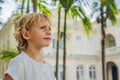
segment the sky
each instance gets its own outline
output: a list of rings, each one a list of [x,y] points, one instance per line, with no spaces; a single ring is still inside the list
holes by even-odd
[[[1,3],[2,9],[2,13],[1,14],[3,15],[0,15],[3,21],[6,21],[8,17],[10,17],[12,15],[12,11],[15,9],[15,5],[14,0],[12,3],[11,0],[6,0],[6,2],[2,4]]]
[[[0,17],[2,21],[2,22],[6,22],[11,15],[12,15],[12,11],[15,10],[15,5],[14,0],[12,3],[11,0],[3,0],[5,1],[2,5],[1,3],[2,8],[1,15],[0,13]],[[0,30],[2,27],[3,26],[0,26]]]
[[[2,5],[2,11],[0,15],[0,17],[4,23],[5,23],[12,14],[14,10],[15,10],[17,6],[15,5],[16,3],[12,0],[3,0],[5,1],[4,4],[0,4],[1,7]],[[120,0],[116,0],[116,1],[118,5],[119,10],[120,8]],[[0,30],[2,27],[3,26],[0,26]],[[50,0],[47,1],[50,2]],[[88,10],[89,11],[87,8],[86,11]]]

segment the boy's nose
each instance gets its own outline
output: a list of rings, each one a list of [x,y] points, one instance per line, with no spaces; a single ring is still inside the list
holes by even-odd
[[[46,33],[47,35],[51,35],[51,30],[47,29]]]

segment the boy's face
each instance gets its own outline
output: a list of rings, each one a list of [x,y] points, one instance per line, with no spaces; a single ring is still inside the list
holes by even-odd
[[[28,40],[28,44],[29,46],[29,42],[38,48],[46,47],[49,46],[49,45],[51,41],[51,30],[50,23],[47,21],[45,22],[40,23],[42,22],[38,22],[32,25],[29,32],[29,36],[30,36]]]

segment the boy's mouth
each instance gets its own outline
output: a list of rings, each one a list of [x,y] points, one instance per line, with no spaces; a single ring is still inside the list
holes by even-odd
[[[52,39],[50,37],[46,37],[46,38],[43,39],[49,41]]]

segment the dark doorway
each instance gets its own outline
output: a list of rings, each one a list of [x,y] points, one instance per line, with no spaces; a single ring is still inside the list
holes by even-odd
[[[107,80],[119,80],[118,75],[118,69],[115,63],[111,62],[108,62],[107,65]]]
[[[114,64],[114,66],[112,66],[112,80],[118,80],[118,75],[117,68]]]

